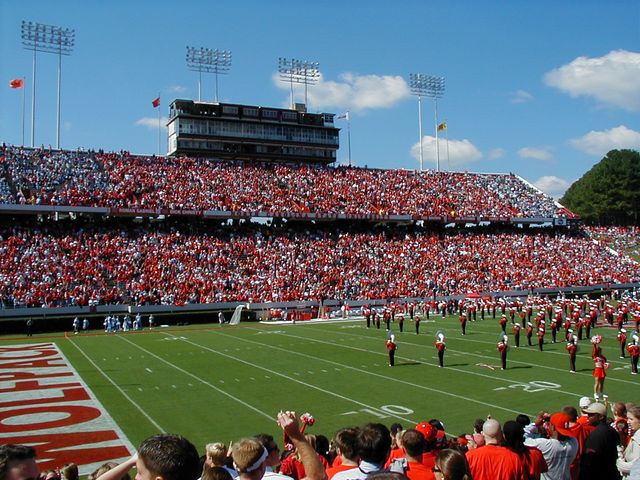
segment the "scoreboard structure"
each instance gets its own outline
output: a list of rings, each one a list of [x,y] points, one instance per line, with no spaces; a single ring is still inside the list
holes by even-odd
[[[304,104],[296,104],[296,109],[285,109],[236,104],[198,102],[191,100],[176,99],[170,105],[168,128],[168,155],[182,155],[251,161],[284,162],[328,164],[335,162],[339,145],[339,129],[334,126],[334,113],[308,113]]]

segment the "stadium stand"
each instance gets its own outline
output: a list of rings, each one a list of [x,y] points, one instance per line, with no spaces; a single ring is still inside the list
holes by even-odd
[[[472,233],[468,230],[433,231],[412,227],[380,229],[374,233],[369,226],[338,229],[332,224],[310,228],[305,222],[295,226],[219,226],[214,229],[206,222],[145,224],[137,226],[123,220],[111,223],[73,222],[47,222],[3,228],[0,252],[0,297],[6,306],[57,306],[113,303],[181,305],[193,303],[289,301],[327,299],[360,300],[432,296],[434,292],[444,295],[462,294],[472,291],[528,290],[533,288],[640,282],[640,266],[626,257],[620,256],[578,232],[521,232],[495,230]]]
[[[466,172],[450,172],[364,169],[360,168],[304,166],[277,164],[259,165],[188,158],[136,156],[128,153],[63,152],[5,147],[3,156],[9,179],[15,190],[14,195],[21,204],[87,206],[92,207],[207,210],[242,212],[271,212],[280,216],[295,213],[310,213],[360,215],[397,215],[499,218],[519,217],[572,218],[573,214],[513,174],[474,174]]]

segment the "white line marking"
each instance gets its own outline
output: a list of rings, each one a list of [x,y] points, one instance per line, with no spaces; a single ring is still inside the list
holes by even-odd
[[[369,371],[365,371],[348,365],[344,365],[333,361],[290,350],[272,346],[266,346],[272,349],[277,349],[292,354],[335,365],[339,365],[343,368],[367,374],[379,378],[399,383],[420,389],[433,392],[452,397],[513,413],[518,414],[523,412],[519,410],[514,410],[496,405],[449,392],[416,384],[406,381]],[[305,385],[324,392],[330,395],[345,399],[345,397],[334,392],[308,384],[305,382],[299,382]],[[258,343],[251,340],[237,337],[219,332],[215,334],[250,343]],[[352,399],[346,399],[369,408],[375,408]],[[409,420],[397,415],[391,415],[406,421],[414,422],[416,420]],[[186,341],[199,347],[203,346],[190,341]],[[316,340],[311,340],[316,342],[332,344],[331,342],[323,342]],[[287,378],[287,376],[276,372],[271,372]],[[296,335],[286,335],[297,339]],[[219,353],[212,349],[211,352]],[[363,350],[352,347],[349,347],[358,350]],[[238,362],[243,360],[235,359]],[[256,367],[260,369],[265,367]],[[290,379],[296,381],[295,379]]]
[[[136,402],[127,394],[89,357],[86,354],[75,342],[68,338],[71,343],[99,373],[135,407],[160,433],[166,431],[152,418],[143,410],[137,402]]]
[[[273,421],[273,416],[266,413],[236,397],[228,393],[203,379],[180,367],[147,350],[128,339],[123,337],[119,337],[124,341],[145,352],[155,358],[184,374],[213,389],[219,393],[241,404],[255,412]],[[198,346],[202,348],[201,344],[196,346]]]
[[[153,373],[151,369],[146,367],[145,366],[145,370],[149,372],[149,373]]]
[[[208,349],[213,353],[251,366],[269,372],[274,375],[287,379],[293,382],[298,383],[312,389],[317,390],[328,395],[371,409],[377,409],[377,407],[372,406],[317,386],[291,377],[282,373],[248,362],[238,358],[227,355],[213,349]],[[393,414],[388,414],[392,417],[397,418],[410,423],[415,423],[416,420],[403,417]],[[217,331],[215,335],[220,335],[240,340],[232,335],[223,334],[222,332]],[[188,343],[198,347],[203,347],[203,346],[189,340],[184,340],[185,343]],[[277,347],[265,346],[272,349],[273,348],[287,352],[291,350]],[[243,339],[239,339],[241,340],[252,344],[257,343],[251,340]],[[315,357],[304,355],[308,357],[322,361],[326,361],[326,360]],[[390,378],[379,375],[382,378],[388,379]],[[336,363],[328,361],[330,363]],[[238,401],[242,403],[239,399]]]

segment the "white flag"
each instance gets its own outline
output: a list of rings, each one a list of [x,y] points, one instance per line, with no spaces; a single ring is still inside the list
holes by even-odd
[[[346,119],[348,122],[349,118],[349,113],[348,111],[344,113],[342,113],[340,114],[335,117],[336,120]]]

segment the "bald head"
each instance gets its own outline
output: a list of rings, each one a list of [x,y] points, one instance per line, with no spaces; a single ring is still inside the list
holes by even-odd
[[[493,419],[488,419],[483,423],[482,433],[485,438],[486,444],[499,444],[502,439],[502,433],[500,424],[497,420]]]

